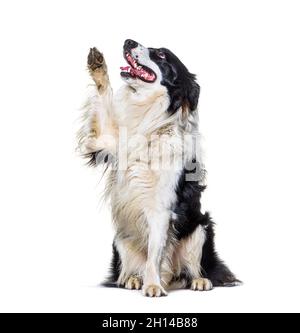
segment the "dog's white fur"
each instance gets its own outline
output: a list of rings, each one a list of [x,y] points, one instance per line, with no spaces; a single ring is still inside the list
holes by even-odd
[[[170,239],[170,235],[168,231],[171,212],[170,208],[177,198],[175,191],[181,170],[180,168],[170,168],[164,171],[160,166],[160,162],[171,155],[180,164],[184,151],[184,161],[192,160],[192,148],[190,142],[185,142],[183,134],[189,133],[192,137],[197,135],[197,112],[190,113],[182,108],[171,116],[166,113],[169,103],[169,98],[166,88],[160,84],[160,71],[157,65],[150,61],[147,49],[140,46],[133,51],[138,53],[139,61],[154,70],[158,77],[155,83],[146,83],[140,80],[128,79],[126,83],[114,96],[104,68],[97,74],[102,80],[100,87],[94,86],[94,91],[87,103],[83,124],[80,133],[79,147],[83,154],[104,150],[113,156],[114,163],[118,164],[120,154],[124,153],[124,148],[119,146],[121,132],[119,128],[126,132],[128,139],[127,154],[127,166],[123,168],[112,168],[108,177],[106,195],[110,198],[113,222],[116,230],[115,244],[120,254],[122,262],[121,273],[117,284],[126,286],[133,275],[141,277],[143,282],[143,294],[150,296],[160,296],[166,294],[165,290],[174,275],[184,266],[189,267],[193,278],[201,278],[201,272],[200,265],[202,248],[205,238],[205,233],[201,226],[189,237],[178,243],[174,239]],[[164,150],[159,149],[163,135],[165,135]],[[147,150],[151,144],[151,151]]]

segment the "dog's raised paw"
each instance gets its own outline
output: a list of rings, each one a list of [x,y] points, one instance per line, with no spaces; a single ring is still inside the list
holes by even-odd
[[[94,71],[99,68],[101,68],[104,62],[104,58],[102,53],[95,47],[92,48],[91,47],[88,56],[88,66],[90,70]]]
[[[130,276],[126,282],[125,284],[125,288],[128,289],[132,289],[130,290],[134,289],[138,290],[141,289],[142,285],[142,279],[140,277],[136,276]]]
[[[152,297],[156,297],[167,296],[167,293],[161,286],[152,284],[144,287],[143,288],[142,292],[144,296]]]
[[[213,289],[213,287],[212,283],[209,279],[203,278],[196,278],[198,279],[193,279],[191,286],[191,289],[197,291],[207,291]]]

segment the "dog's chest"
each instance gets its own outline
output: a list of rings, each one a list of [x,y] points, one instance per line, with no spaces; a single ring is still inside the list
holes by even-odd
[[[169,164],[168,157],[174,158],[174,141],[171,145],[169,137],[169,146],[166,141],[163,151],[161,147],[162,142],[159,138],[148,140],[137,137],[128,141],[127,159],[126,163],[119,163],[118,169],[114,171],[111,192],[111,197],[113,218],[119,229],[130,234],[147,234],[147,220],[145,212],[150,211],[154,212],[163,210],[169,211],[172,204],[176,199],[176,192],[175,190],[181,170]],[[177,147],[176,151],[180,153],[180,148]]]

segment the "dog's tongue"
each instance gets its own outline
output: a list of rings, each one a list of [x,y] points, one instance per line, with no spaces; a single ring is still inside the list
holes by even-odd
[[[130,68],[130,66],[126,66],[125,67],[121,67],[119,68],[123,71],[128,71]]]
[[[136,68],[134,68],[131,66],[125,66],[119,68],[124,72],[130,74],[132,78],[138,77],[148,81],[149,82],[151,82],[155,80],[155,75],[146,71],[142,66],[136,66]]]

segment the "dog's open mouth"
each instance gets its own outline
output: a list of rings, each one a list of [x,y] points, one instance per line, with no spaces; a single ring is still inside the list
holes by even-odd
[[[129,65],[130,66],[120,67],[121,71],[121,76],[127,78],[138,78],[145,82],[149,82],[150,83],[155,81],[156,79],[156,75],[153,70],[152,70],[146,66],[140,64],[133,58],[129,52],[125,52],[124,57]]]

